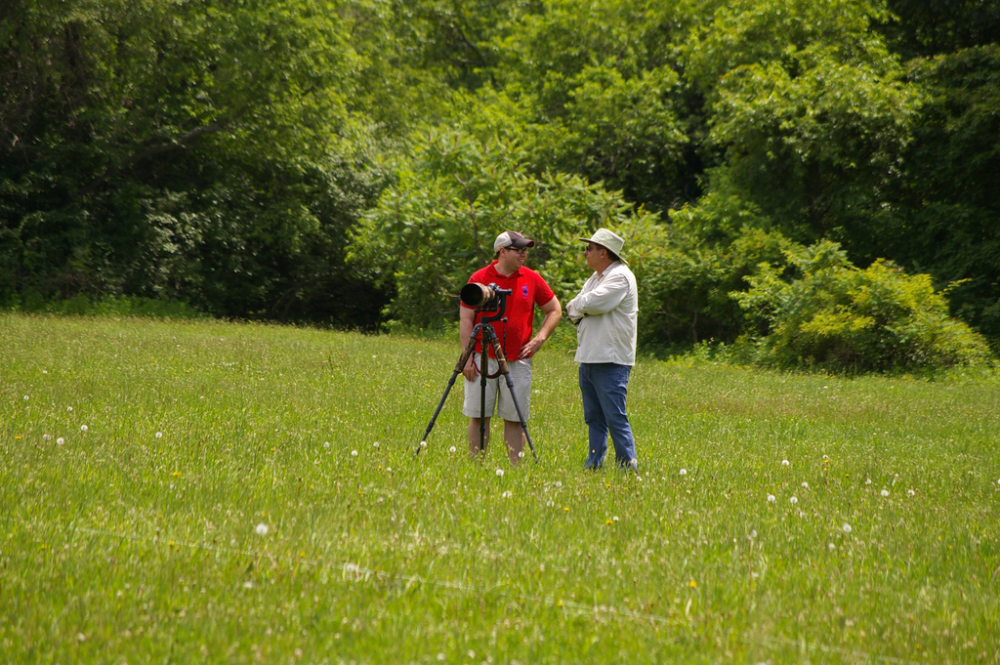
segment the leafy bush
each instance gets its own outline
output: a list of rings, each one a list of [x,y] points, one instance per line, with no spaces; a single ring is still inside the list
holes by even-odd
[[[808,248],[787,251],[788,269],[761,264],[759,273],[747,278],[751,290],[732,294],[746,313],[751,324],[769,333],[757,341],[757,361],[786,367],[807,365],[863,371],[976,364],[989,358],[989,350],[982,338],[965,324],[949,318],[945,295],[934,291],[929,275],[908,275],[889,261],[879,260],[863,271],[853,266],[837,243],[822,241]]]

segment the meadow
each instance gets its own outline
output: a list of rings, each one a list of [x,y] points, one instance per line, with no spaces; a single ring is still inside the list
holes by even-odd
[[[496,428],[494,445],[475,461],[468,456],[460,385],[453,389],[421,455],[413,455],[461,351],[457,342],[248,324],[3,314],[0,328],[0,663],[718,663],[999,663],[1000,640],[1000,377],[954,373],[927,380],[902,376],[850,378],[758,371],[684,359],[639,361],[628,394],[642,474],[582,471],[586,438],[570,345],[557,341],[536,357],[530,431],[540,458],[509,466]]]

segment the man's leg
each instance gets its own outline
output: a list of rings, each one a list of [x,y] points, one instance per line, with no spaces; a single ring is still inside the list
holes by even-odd
[[[481,376],[472,381],[464,380],[464,399],[462,413],[470,418],[468,433],[470,456],[475,457],[480,450],[480,426],[481,416],[485,414],[485,432],[483,438],[483,450],[485,450],[490,438],[490,420],[493,414],[497,398],[497,379],[487,380],[487,385],[485,405],[482,400],[481,385]],[[487,367],[487,372],[492,373],[496,371],[496,361],[490,358]],[[482,371],[481,354],[474,354],[474,361]]]
[[[472,417],[469,422],[468,435],[470,455],[474,458],[480,451],[480,418]],[[482,420],[485,424],[485,432],[483,438],[483,452],[488,447],[490,436],[490,416]]]
[[[615,448],[616,462],[619,466],[635,466],[637,459],[634,440],[626,410],[627,386],[631,369],[629,365],[603,364],[593,373],[592,380],[599,396],[600,406]]]
[[[525,359],[508,363],[509,375],[513,388],[513,396],[504,378],[500,379],[497,410],[497,415],[504,420],[504,438],[511,464],[517,464],[523,455],[526,439],[521,423],[522,416],[526,425],[530,415],[532,372],[532,359]]]
[[[511,464],[517,464],[524,453],[523,454],[526,439],[520,421],[516,421],[504,420],[504,436],[509,458]]]
[[[584,419],[588,427],[588,436],[589,452],[585,462],[585,468],[597,469],[602,465],[606,453],[608,428],[601,406],[600,398],[597,388],[591,378],[593,364],[581,363],[579,370],[579,386],[581,391],[584,411]]]

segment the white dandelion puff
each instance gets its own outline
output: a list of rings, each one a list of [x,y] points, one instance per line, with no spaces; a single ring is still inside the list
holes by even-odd
[[[451,446],[449,449],[449,452],[454,453],[455,453],[457,449],[456,448],[455,446]]]
[[[757,534],[758,535],[755,529],[750,531],[750,538],[752,539],[757,538]]]
[[[269,527],[264,523],[260,523],[255,527],[255,532],[260,536],[264,536],[269,532]]]
[[[24,395],[23,398],[24,401],[29,401],[30,397],[28,395]]]
[[[798,500],[795,496],[791,496],[789,500],[790,504],[794,505],[797,504]]]
[[[323,443],[325,448],[330,448],[330,444],[331,445],[329,441],[327,441]]]
[[[785,460],[782,460],[781,465],[784,467],[788,467],[790,464],[788,460],[787,459],[783,459]]]
[[[870,478],[866,478],[865,484],[867,485],[871,485],[872,483],[872,482]]]
[[[808,489],[809,487],[808,482],[804,481],[801,483],[801,487],[805,489]]]
[[[45,433],[42,438],[46,441],[51,440],[51,435],[47,433]]]
[[[908,489],[907,491],[907,495],[909,496],[913,496],[915,495],[915,491],[912,489]]]
[[[682,476],[686,476],[687,474],[687,470],[683,468],[679,470],[679,475]]]
[[[614,522],[618,522],[619,521],[619,517],[617,516],[613,516],[612,519]]]
[[[833,543],[828,543],[828,548],[830,551],[834,551],[836,548],[835,544]]]
[[[373,444],[373,447],[377,448],[380,447],[380,443],[379,441],[375,441]]]
[[[497,468],[495,473],[497,477],[503,477],[504,473],[503,469],[501,469]]]
[[[62,437],[58,437],[56,441],[57,445],[64,445],[65,441],[66,440]]]
[[[775,496],[771,494],[767,494],[767,501],[772,503],[776,501],[776,497]]]
[[[889,492],[887,489],[883,489],[880,493],[882,497],[887,497],[889,496]]]
[[[67,408],[67,412],[71,412],[73,411],[73,407],[72,406],[68,406]]]
[[[248,580],[244,583],[243,588],[248,589],[252,589],[254,585],[253,586],[253,582]]]
[[[852,530],[852,528],[850,524],[846,523],[842,525],[842,529],[845,534],[850,534]]]
[[[81,429],[82,432],[87,432],[88,430],[88,426],[86,425],[82,425],[80,429]]]
[[[353,457],[357,457],[358,455],[358,451],[356,450],[352,450],[351,455]]]
[[[427,447],[427,443],[425,439],[420,442],[420,446],[423,447]]]
[[[155,433],[155,438],[159,439],[162,438],[163,434],[161,431],[159,431]]]
[[[503,498],[511,498],[513,493],[509,490],[506,491],[501,494],[502,499]]]

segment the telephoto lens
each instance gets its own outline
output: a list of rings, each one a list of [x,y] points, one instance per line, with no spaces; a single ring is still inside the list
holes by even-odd
[[[467,306],[478,309],[486,309],[494,306],[494,302],[497,298],[497,293],[489,286],[474,282],[470,282],[463,287],[460,292],[460,299]]]

